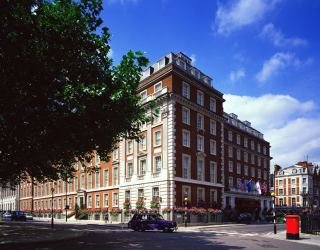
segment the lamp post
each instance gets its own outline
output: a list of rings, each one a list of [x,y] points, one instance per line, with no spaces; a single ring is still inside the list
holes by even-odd
[[[52,187],[51,190],[52,195],[51,208],[51,226],[52,230],[54,227],[54,223],[53,214],[54,210],[53,205],[53,199],[54,191],[54,187]]]
[[[188,200],[187,193],[185,193],[184,200],[185,211],[184,216],[185,223],[185,227],[187,227],[188,213],[187,211],[188,207]]]

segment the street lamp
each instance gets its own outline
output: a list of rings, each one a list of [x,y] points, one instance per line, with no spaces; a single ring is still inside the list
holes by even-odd
[[[54,190],[55,192],[54,187],[52,187],[51,190],[52,195],[51,208],[52,208],[51,211],[51,228],[55,227],[54,226],[54,222],[53,215],[54,211],[53,208],[54,210],[53,205],[53,200]]]
[[[188,216],[187,212],[188,206],[188,198],[187,193],[185,193],[184,200],[185,212],[184,217],[185,223],[185,227],[187,227],[187,222]]]

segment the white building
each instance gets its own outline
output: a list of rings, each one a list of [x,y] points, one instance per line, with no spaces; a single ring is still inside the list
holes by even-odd
[[[304,207],[319,206],[319,167],[307,162],[300,162],[295,165],[282,169],[281,169],[275,173],[275,184],[276,204],[277,206],[300,207]]]
[[[12,211],[19,210],[19,190],[18,188],[14,189],[10,188],[4,188],[0,187],[0,210],[3,211]]]

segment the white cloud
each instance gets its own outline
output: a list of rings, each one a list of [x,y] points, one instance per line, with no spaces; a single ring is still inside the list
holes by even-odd
[[[229,78],[231,82],[235,82],[246,76],[246,73],[244,69],[239,69],[235,71],[231,71],[229,77]]]
[[[192,62],[192,65],[195,65],[196,64],[197,58],[196,54],[191,54],[190,59],[191,57]]]
[[[250,25],[262,19],[266,13],[272,9],[279,0],[237,0],[239,1],[234,1],[228,6],[223,5],[219,4],[217,10],[213,29],[219,34],[229,34],[234,31],[246,26]]]
[[[227,100],[224,104],[224,108],[227,113],[236,113],[241,120],[247,120],[252,123],[252,127],[263,133],[265,140],[269,141],[271,146],[271,156],[273,157],[272,164],[279,164],[285,167],[294,164],[299,161],[304,160],[307,155],[309,156],[309,161],[316,162],[320,162],[320,117],[317,112],[318,108],[312,100],[304,102],[298,100],[288,95],[273,95],[269,94],[257,97],[245,96],[240,96],[227,94],[223,97]]]
[[[271,23],[269,23],[264,26],[260,34],[260,37],[264,39],[270,40],[275,46],[280,47],[291,47],[306,46],[307,44],[307,40],[299,38],[294,37],[292,38],[286,38],[280,30],[276,30],[273,24]]]
[[[280,71],[283,70],[288,67],[292,66],[297,67],[305,65],[312,63],[312,59],[310,58],[305,61],[303,61],[296,57],[296,55],[291,53],[287,53],[277,52],[269,59],[264,62],[263,65],[262,69],[257,73],[256,78],[260,83],[266,82],[267,80]]]

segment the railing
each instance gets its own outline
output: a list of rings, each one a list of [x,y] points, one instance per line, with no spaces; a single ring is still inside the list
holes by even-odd
[[[320,235],[320,214],[315,215],[311,214],[307,215],[302,215],[301,218],[301,233],[312,234]]]

